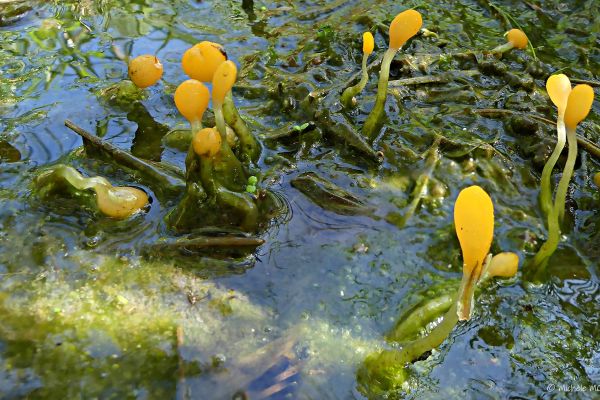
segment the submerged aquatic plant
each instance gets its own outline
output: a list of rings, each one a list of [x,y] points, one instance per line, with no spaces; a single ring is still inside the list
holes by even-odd
[[[378,84],[378,89],[375,104],[363,127],[363,135],[373,141],[379,130],[381,119],[384,113],[384,108],[387,96],[388,85],[391,62],[401,47],[411,38],[418,33],[422,25],[422,18],[420,13],[412,8],[397,15],[390,24],[389,33],[389,47],[386,51],[381,62],[380,74]]]
[[[38,189],[43,196],[58,189],[62,188],[66,185],[67,189],[71,189],[77,192],[83,192],[91,189],[95,192],[96,198],[96,206],[100,212],[109,217],[117,219],[122,219],[127,218],[143,209],[150,203],[147,194],[143,191],[137,188],[129,187],[113,186],[106,178],[98,176],[96,177],[84,178],[75,168],[60,164],[44,171],[36,178],[35,182]]]
[[[535,256],[532,263],[532,271],[534,274],[534,280],[541,280],[545,272],[549,259],[556,250],[559,244],[561,231],[560,224],[564,216],[566,197],[569,183],[573,175],[577,154],[577,144],[576,129],[578,124],[586,118],[591,109],[594,98],[594,92],[591,86],[585,84],[581,84],[572,89],[569,94],[564,115],[564,124],[566,128],[566,134],[568,146],[568,155],[563,172],[556,191],[555,200],[548,216],[548,237],[546,241]]]
[[[373,35],[369,32],[365,32],[363,35],[363,48],[362,71],[362,75],[360,81],[355,85],[345,89],[341,97],[341,102],[343,106],[349,108],[356,104],[355,96],[359,94],[365,87],[368,81],[368,74],[367,63],[369,55],[374,51],[374,40]]]
[[[519,29],[513,28],[506,33],[507,43],[504,44],[497,47],[492,50],[492,53],[497,54],[501,54],[508,51],[512,50],[514,48],[521,49],[525,49],[528,44],[528,40],[527,36],[523,31]]]
[[[159,81],[163,74],[163,66],[157,57],[152,55],[141,55],[130,61],[128,68],[128,73],[131,80],[136,86],[143,89],[153,85]]]
[[[480,186],[472,186],[461,191],[456,201],[454,214],[455,226],[463,254],[463,278],[457,293],[452,294],[446,293],[428,298],[402,315],[399,322],[387,336],[388,341],[399,343],[402,349],[387,350],[368,356],[359,372],[359,381],[366,382],[366,391],[377,394],[400,386],[407,378],[406,364],[417,360],[422,354],[439,346],[450,334],[459,321],[470,319],[475,289],[495,277],[510,278],[517,274],[519,259],[515,253],[500,253],[493,257],[489,252],[493,236],[494,221],[492,200]],[[441,321],[428,332],[426,327],[441,317]]]

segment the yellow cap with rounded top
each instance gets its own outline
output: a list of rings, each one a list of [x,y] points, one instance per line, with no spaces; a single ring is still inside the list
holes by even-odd
[[[118,219],[126,218],[132,215],[144,207],[148,204],[148,197],[146,193],[139,189],[131,187],[114,187],[107,185],[97,185],[95,188],[97,205],[100,211],[107,216]]]
[[[483,265],[485,259],[489,251],[493,237],[494,221],[494,212],[492,200],[486,192],[479,186],[471,186],[461,191],[455,203],[454,218],[456,232],[461,246],[463,257],[463,273],[468,276],[477,265]]]
[[[180,113],[191,123],[195,121],[201,121],[202,117],[208,106],[210,94],[209,90],[202,82],[192,79],[190,79],[180,84],[175,92],[174,98],[176,106]]]
[[[389,47],[392,49],[399,49],[412,37],[418,33],[422,25],[422,19],[421,15],[417,10],[410,9],[398,14],[394,19],[390,25],[389,32],[389,38],[390,42]]]
[[[581,84],[574,87],[569,96],[565,113],[565,125],[570,128],[575,129],[578,124],[586,118],[590,111],[594,100],[594,92],[591,86],[585,84]]]
[[[363,53],[367,55],[369,55],[373,52],[374,48],[374,38],[370,31],[369,33],[368,31],[363,33]]]
[[[514,28],[514,29],[509,30],[507,33],[507,38],[508,42],[512,43],[514,47],[520,49],[524,49],[526,48],[528,43],[528,39],[526,35],[522,30]]]
[[[237,68],[233,62],[229,60],[220,65],[215,72],[212,83],[213,84],[212,91],[213,103],[222,104],[227,93],[232,89],[237,77]]]
[[[568,99],[571,92],[571,84],[569,79],[566,75],[562,74],[557,74],[549,77],[546,83],[547,92],[551,100],[555,105],[558,109],[559,115],[563,115],[565,111],[567,104]]]
[[[212,157],[219,153],[222,142],[221,136],[215,128],[205,128],[195,133],[195,134],[192,140],[192,145],[195,153],[202,157]]]
[[[487,275],[491,277],[500,277],[509,278],[515,276],[518,270],[519,258],[517,254],[510,252],[503,252],[498,254],[494,255],[489,266],[487,270]]]
[[[131,80],[134,84],[140,88],[145,88],[153,85],[163,76],[163,67],[158,58],[152,55],[141,55],[130,61],[128,68],[128,73]]]
[[[190,78],[205,82],[211,82],[214,74],[219,65],[227,60],[227,55],[223,47],[219,44],[207,41],[203,41],[195,45],[184,53],[182,60],[182,66],[184,71]]]

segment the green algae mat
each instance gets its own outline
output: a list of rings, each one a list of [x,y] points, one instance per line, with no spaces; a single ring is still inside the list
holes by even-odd
[[[600,103],[594,97],[600,90],[600,3],[594,0],[553,1],[549,0],[329,1],[116,1],[0,0],[0,399],[412,399],[599,398],[600,388]]]

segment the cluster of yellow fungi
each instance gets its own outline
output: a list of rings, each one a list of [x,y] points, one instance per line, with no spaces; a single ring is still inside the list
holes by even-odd
[[[422,18],[420,12],[410,9],[400,13],[392,20],[389,30],[389,47],[384,54],[381,63],[377,94],[375,104],[363,127],[363,134],[371,140],[374,140],[378,130],[384,110],[385,103],[387,95],[390,67],[392,61],[399,50],[407,41],[418,33],[422,25]]]
[[[546,84],[547,93],[557,109],[557,143],[542,172],[540,196],[540,205],[547,219],[548,231],[548,238],[535,256],[531,267],[535,272],[535,279],[540,280],[545,272],[546,266],[550,258],[557,248],[560,241],[561,225],[564,218],[566,199],[569,183],[573,175],[578,150],[576,132],[577,127],[587,116],[591,109],[594,98],[594,92],[591,86],[584,84],[580,84],[571,89],[571,82],[565,74],[557,74],[549,77]],[[551,175],[557,161],[565,146],[568,142],[568,154],[562,175],[557,186],[554,201],[552,201],[551,187]]]

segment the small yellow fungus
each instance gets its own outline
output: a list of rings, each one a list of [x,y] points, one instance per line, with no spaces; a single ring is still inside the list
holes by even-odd
[[[219,153],[221,147],[221,143],[222,139],[218,131],[214,128],[204,128],[195,134],[192,141],[192,145],[195,153],[202,157],[212,157]]]
[[[476,285],[481,276],[485,260],[487,259],[493,237],[494,221],[494,213],[492,200],[486,192],[479,186],[471,186],[461,191],[455,203],[454,216],[455,227],[463,255],[463,276],[459,292],[457,307],[457,315],[460,320],[469,320],[472,309],[472,301]]]
[[[197,80],[191,79],[180,84],[175,93],[174,98],[176,106],[180,113],[193,125],[201,121],[202,117],[208,106],[210,93],[207,87],[201,82]]]
[[[422,26],[422,19],[421,15],[417,10],[409,9],[397,15],[390,24],[389,33],[389,48],[397,50],[401,48],[409,39],[418,33]]]
[[[481,267],[489,251],[493,237],[494,219],[494,213],[492,200],[486,192],[479,186],[472,186],[461,191],[455,203],[454,218],[456,231],[461,247],[464,261],[463,272],[468,275],[472,273],[475,268]]]
[[[595,174],[593,180],[596,186],[600,188],[600,172],[599,172]]]
[[[212,81],[213,86],[212,89],[212,93],[213,103],[222,104],[227,94],[232,89],[237,77],[237,68],[232,61],[226,61],[219,66],[215,72]]]
[[[153,85],[163,76],[163,67],[158,58],[152,55],[142,55],[133,59],[129,64],[128,71],[131,81],[140,88],[145,88]]]
[[[207,41],[203,41],[195,45],[184,53],[182,60],[182,66],[184,71],[190,78],[205,82],[212,82],[214,73],[223,62],[227,61],[227,55],[223,47],[219,44]]]
[[[144,191],[131,187],[115,187],[107,185],[97,185],[93,188],[96,192],[96,197],[97,205],[100,211],[107,216],[118,219],[123,219],[132,215],[144,207],[148,204],[148,196]]]
[[[569,96],[565,113],[565,125],[571,129],[575,129],[578,124],[587,117],[591,109],[594,98],[594,92],[591,86],[584,84],[575,86]]]
[[[370,31],[369,33],[368,31],[363,33],[363,53],[367,55],[369,55],[373,52],[374,48],[374,38]]]
[[[562,74],[557,74],[549,77],[546,83],[547,92],[551,100],[558,110],[559,118],[562,118],[566,109],[568,99],[571,92],[571,83],[569,79],[566,75]]]
[[[507,41],[513,45],[513,47],[520,49],[525,49],[528,43],[528,39],[526,35],[522,30],[514,28],[508,31],[506,35],[507,37]]]
[[[517,254],[510,252],[505,252],[494,255],[490,264],[487,269],[486,274],[489,277],[500,277],[509,278],[515,276],[518,270],[519,258]]]

